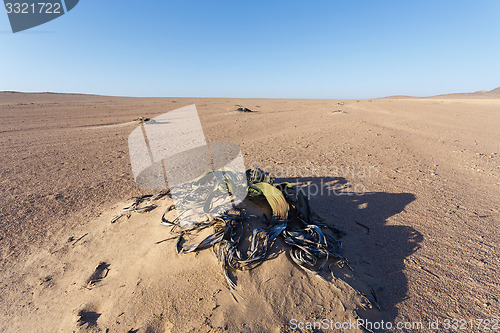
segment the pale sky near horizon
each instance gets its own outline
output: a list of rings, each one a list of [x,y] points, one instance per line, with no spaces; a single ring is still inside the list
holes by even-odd
[[[472,1],[294,1],[166,1],[158,2],[82,0],[72,11],[52,21],[24,32],[12,34],[6,12],[0,12],[0,90],[69,92],[127,96],[308,98],[368,98],[402,94],[420,96],[493,89],[500,85],[500,0]]]

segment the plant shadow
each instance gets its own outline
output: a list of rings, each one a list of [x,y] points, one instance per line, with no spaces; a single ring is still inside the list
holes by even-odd
[[[408,282],[404,273],[405,259],[416,251],[423,240],[423,235],[411,227],[403,225],[388,224],[388,219],[404,211],[405,207],[416,199],[412,193],[398,193],[376,192],[357,193],[352,191],[352,187],[346,179],[341,177],[300,177],[298,178],[283,178],[275,179],[275,183],[286,182],[294,184],[308,197],[312,209],[323,219],[322,223],[339,229],[345,233],[341,239],[344,251],[343,256],[347,259],[349,267],[339,268],[332,264],[332,273],[326,267],[321,274],[325,279],[330,280],[334,279],[331,275],[342,280],[366,296],[380,307],[380,312],[376,309],[368,311],[360,310],[359,317],[374,321],[394,321],[398,314],[397,304],[406,299],[408,290]],[[396,219],[397,223],[404,223],[404,215]]]

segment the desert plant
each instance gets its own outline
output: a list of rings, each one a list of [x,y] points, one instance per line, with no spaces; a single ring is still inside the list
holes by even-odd
[[[194,190],[185,197],[192,201],[199,185],[211,185],[213,190],[203,199],[198,201],[197,207],[203,206],[203,211],[208,214],[216,212],[203,223],[195,222],[182,226],[177,219],[170,221],[166,215],[175,208],[172,204],[162,216],[162,225],[172,226],[172,231],[178,234],[176,245],[178,254],[184,254],[212,247],[222,265],[224,275],[231,289],[236,287],[229,275],[229,269],[251,269],[262,263],[267,257],[269,249],[278,237],[282,236],[286,244],[290,246],[289,251],[292,261],[307,272],[317,274],[331,258],[341,267],[346,263],[342,255],[342,245],[338,238],[341,234],[338,229],[321,223],[321,218],[311,210],[307,197],[294,186],[288,183],[273,185],[273,178],[267,173],[259,169],[246,170],[248,199],[265,201],[272,208],[273,216],[263,221],[264,227],[256,226],[256,216],[249,216],[241,205],[219,214],[213,209],[212,204],[216,198],[233,188],[238,176],[235,172],[227,169],[223,171],[208,171],[195,182]],[[213,233],[197,243],[184,245],[185,238],[209,227],[213,227]],[[241,251],[242,241],[249,238],[247,251]],[[244,229],[252,229],[251,235],[245,236]],[[332,231],[329,235],[323,229]]]

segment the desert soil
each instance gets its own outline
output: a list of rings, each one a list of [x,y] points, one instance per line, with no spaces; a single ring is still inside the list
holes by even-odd
[[[349,322],[357,314],[374,322],[423,322],[423,330],[407,328],[399,331],[431,331],[427,325],[438,320],[442,332],[447,319],[467,320],[467,325],[482,325],[465,331],[487,331],[478,319],[500,320],[499,196],[500,192],[500,96],[441,96],[433,98],[396,97],[367,100],[313,100],[170,98],[137,98],[60,94],[32,94],[0,92],[0,185],[2,196],[0,203],[0,331],[11,332],[220,332],[290,332],[297,324],[327,319],[329,323]],[[130,166],[127,137],[138,124],[136,117],[153,117],[190,104],[196,105],[207,141],[234,142],[240,146],[247,167],[263,167],[281,179],[309,185],[312,206],[326,222],[343,230],[344,254],[353,269],[333,267],[334,277],[324,274],[326,281],[300,270],[288,258],[284,241],[278,239],[267,262],[252,271],[234,272],[237,290],[230,292],[215,256],[210,249],[194,254],[176,255],[175,241],[157,242],[171,236],[168,228],[158,224],[170,199],[161,200],[157,209],[109,223],[133,195],[151,193],[135,186]],[[361,293],[369,294],[372,287],[381,309],[363,310]],[[237,104],[257,112],[237,112]]]

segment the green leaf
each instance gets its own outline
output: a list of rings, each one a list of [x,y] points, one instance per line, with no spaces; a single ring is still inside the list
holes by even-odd
[[[246,173],[248,184],[253,184],[263,182],[271,184],[273,183],[273,179],[268,172],[263,171],[262,169],[257,168],[255,169],[247,169]]]
[[[296,198],[296,194],[295,187],[289,183],[287,182],[283,182],[274,186],[280,190],[283,194],[287,202],[291,203],[295,202]]]
[[[274,215],[276,217],[280,220],[286,219],[288,214],[289,206],[284,197],[281,191],[275,187],[265,182],[258,183],[252,184],[249,187],[249,193],[255,195],[260,195],[264,196],[271,207]]]

